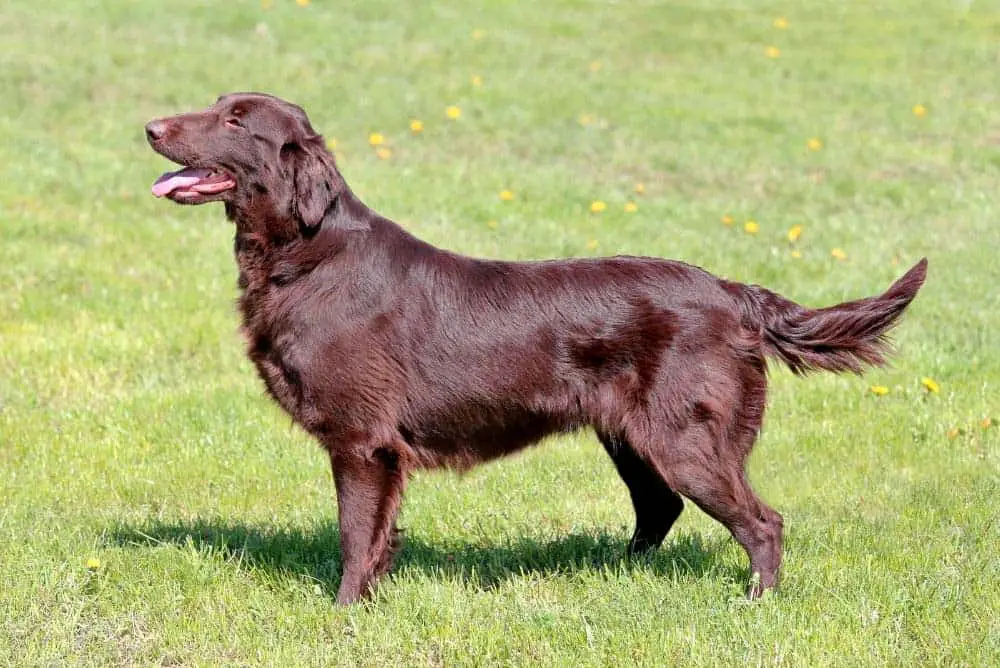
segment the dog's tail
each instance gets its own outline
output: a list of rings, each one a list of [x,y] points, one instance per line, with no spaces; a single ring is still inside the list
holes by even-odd
[[[744,323],[761,332],[765,355],[781,359],[796,375],[818,370],[862,373],[864,365],[881,366],[890,350],[887,334],[916,295],[926,278],[927,260],[923,258],[881,295],[844,303],[822,309],[807,309],[775,293],[755,285],[743,285],[741,293]]]

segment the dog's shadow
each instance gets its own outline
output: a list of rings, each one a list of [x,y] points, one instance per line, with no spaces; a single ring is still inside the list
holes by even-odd
[[[565,574],[584,569],[607,570],[649,569],[657,575],[706,576],[733,581],[745,580],[746,572],[719,558],[729,538],[703,539],[699,533],[672,534],[661,548],[641,557],[626,558],[627,542],[623,536],[609,533],[574,533],[548,541],[526,538],[495,544],[438,541],[428,542],[408,531],[394,561],[393,572],[402,573],[414,570],[484,590],[492,589],[506,581],[535,574],[546,575]],[[156,522],[143,526],[118,525],[108,533],[109,542],[117,546],[139,549],[161,546],[192,547],[200,551],[213,552],[237,563],[277,575],[312,578],[332,595],[340,582],[339,531],[334,523],[326,523],[310,529],[285,529],[269,530],[243,524],[218,521],[196,520],[189,522],[167,523]]]

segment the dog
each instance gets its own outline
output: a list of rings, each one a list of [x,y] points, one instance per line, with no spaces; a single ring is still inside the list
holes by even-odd
[[[924,257],[882,295],[817,309],[806,308],[762,287],[725,280],[684,262],[638,257],[510,262],[470,258],[431,246],[367,207],[351,191],[302,107],[259,92],[224,95],[206,110],[157,119],[144,126],[152,149],[182,167],[155,180],[151,193],[184,205],[221,201],[234,228],[242,320],[249,355],[271,397],[325,448],[330,457],[338,505],[343,569],[336,602],[347,605],[366,595],[390,566],[397,543],[396,519],[409,472],[440,467],[464,469],[517,451],[550,435],[592,427],[627,487],[635,510],[635,529],[627,548],[632,556],[658,548],[689,499],[728,529],[750,557],[750,599],[776,585],[782,556],[783,517],[757,497],[745,475],[745,463],[760,430],[766,402],[766,358],[777,359],[798,375],[812,371],[855,372],[885,363],[888,333],[924,283],[928,263]]]

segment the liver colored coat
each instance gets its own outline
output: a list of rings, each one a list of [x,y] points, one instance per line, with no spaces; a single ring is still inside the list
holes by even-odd
[[[250,356],[272,397],[329,452],[337,492],[343,571],[337,602],[348,603],[360,598],[389,567],[396,542],[395,522],[408,473],[417,468],[466,467],[517,451],[551,434],[593,427],[631,494],[637,520],[629,552],[645,552],[660,545],[688,499],[724,525],[747,551],[754,575],[748,594],[753,598],[776,583],[782,552],[782,517],[758,498],[747,481],[743,467],[759,432],[766,401],[766,356],[778,359],[799,374],[814,370],[861,372],[863,366],[883,364],[887,333],[926,279],[923,259],[882,295],[820,309],[804,308],[766,289],[723,280],[695,267],[675,261],[633,257],[506,262],[470,258],[433,247],[366,207],[352,194],[302,108],[265,94],[230,94],[206,110],[152,121],[145,128],[151,147],[184,168],[160,177],[152,191],[184,205],[221,201],[234,224],[243,326]]]

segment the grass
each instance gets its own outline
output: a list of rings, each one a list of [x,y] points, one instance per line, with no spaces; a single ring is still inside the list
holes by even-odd
[[[846,665],[995,665],[1000,659],[1000,555],[997,550],[1000,437],[983,419],[1000,420],[1000,263],[996,261],[1000,125],[996,78],[1000,7],[994,2],[892,0],[879,3],[765,2],[360,3],[198,3],[61,2],[9,2],[0,16],[0,249],[0,664],[506,665],[739,664]],[[207,105],[222,91],[264,89],[301,103],[336,147],[345,176],[368,203],[436,244],[475,255],[515,258],[631,253],[676,257],[816,306],[879,292],[921,255],[930,256],[930,279],[898,331],[895,364],[863,378],[774,374],[767,426],[751,463],[753,484],[787,519],[786,561],[782,591],[759,604],[745,605],[746,558],[720,527],[690,506],[662,549],[641,563],[621,560],[633,518],[624,488],[593,436],[582,433],[460,476],[446,473],[415,476],[402,514],[407,545],[373,603],[345,610],[332,606],[339,568],[333,486],[323,454],[264,397],[238,337],[231,232],[218,207],[184,209],[150,198],[147,187],[167,165],[144,145],[142,124],[151,117]],[[392,156],[380,160],[367,141],[382,132]],[[794,246],[785,235],[794,224],[804,229]]]

